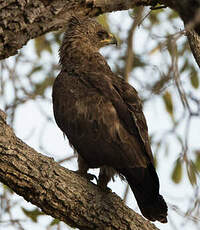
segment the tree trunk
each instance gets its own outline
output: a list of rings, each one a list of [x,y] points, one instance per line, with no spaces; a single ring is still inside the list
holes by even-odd
[[[151,230],[158,230],[154,225],[127,207],[121,199],[115,194],[110,191],[102,192],[97,186],[71,171],[61,166],[51,158],[42,155],[38,153],[15,136],[11,127],[7,125],[5,119],[6,117],[4,112],[0,110],[0,181],[10,187],[15,192],[25,199],[38,207],[47,214],[64,222],[69,225],[80,229],[121,230],[142,230],[146,229]]]
[[[109,0],[5,0],[0,0],[0,60],[16,54],[18,49],[19,49],[31,39],[42,35],[50,31],[58,30],[64,28],[65,24],[70,16],[73,14],[82,15],[93,17],[103,13],[120,10],[125,10],[139,6],[153,6],[158,2],[167,6],[177,11],[186,25],[193,20],[197,8],[200,7],[200,0],[186,0],[182,1],[176,0],[162,0],[158,1],[152,0]],[[200,47],[196,44],[199,40],[199,35],[194,31],[190,32],[191,27],[187,34],[191,48],[197,63],[200,67]],[[197,22],[194,28],[199,28],[197,19]]]

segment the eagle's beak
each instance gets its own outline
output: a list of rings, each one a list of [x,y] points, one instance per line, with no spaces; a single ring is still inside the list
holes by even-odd
[[[101,41],[102,45],[105,46],[111,44],[115,44],[117,47],[118,43],[118,42],[116,38],[113,34],[109,33],[109,37]]]

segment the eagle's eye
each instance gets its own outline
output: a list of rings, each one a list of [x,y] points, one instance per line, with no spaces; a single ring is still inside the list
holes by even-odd
[[[109,36],[107,32],[103,30],[97,32],[98,37],[102,40],[107,39]]]

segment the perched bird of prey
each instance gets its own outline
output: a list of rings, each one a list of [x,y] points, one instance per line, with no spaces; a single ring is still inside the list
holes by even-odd
[[[163,198],[159,193],[159,180],[154,167],[153,158],[148,136],[148,130],[144,115],[142,111],[142,105],[135,89],[114,73],[111,70],[103,56],[99,52],[100,48],[107,45],[116,43],[115,37],[107,32],[98,22],[93,19],[82,19],[77,17],[73,17],[69,20],[60,51],[60,57],[61,71],[55,81],[53,87],[53,106],[56,123],[67,136],[71,144],[78,153],[78,159],[79,173],[89,177],[92,174],[87,174],[88,168],[100,168],[98,184],[101,188],[104,188],[116,172],[126,178],[134,194],[139,207],[143,215],[149,220],[154,221],[167,222],[167,206]]]

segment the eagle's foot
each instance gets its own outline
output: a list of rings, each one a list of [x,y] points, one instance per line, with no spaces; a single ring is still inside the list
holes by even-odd
[[[105,192],[110,192],[111,190],[111,189],[107,187],[108,182],[111,180],[111,177],[112,179],[115,173],[115,170],[113,168],[106,166],[102,166],[100,169],[99,177],[98,180],[97,184],[100,189]]]
[[[85,175],[87,179],[91,181],[95,179],[97,183],[97,179],[96,175],[89,173],[88,173]]]
[[[102,191],[106,193],[108,193],[112,191],[109,187],[106,186],[108,185],[102,184],[100,183],[98,179],[97,185],[100,189]]]
[[[94,174],[88,173],[86,172],[81,170],[78,170],[74,172],[86,178],[87,180],[92,181],[94,178],[97,182],[97,178]]]
[[[107,186],[107,182],[108,184],[107,180],[103,180],[105,179],[101,177],[100,176],[97,182],[97,186],[104,192],[109,192],[112,190],[108,187]]]

